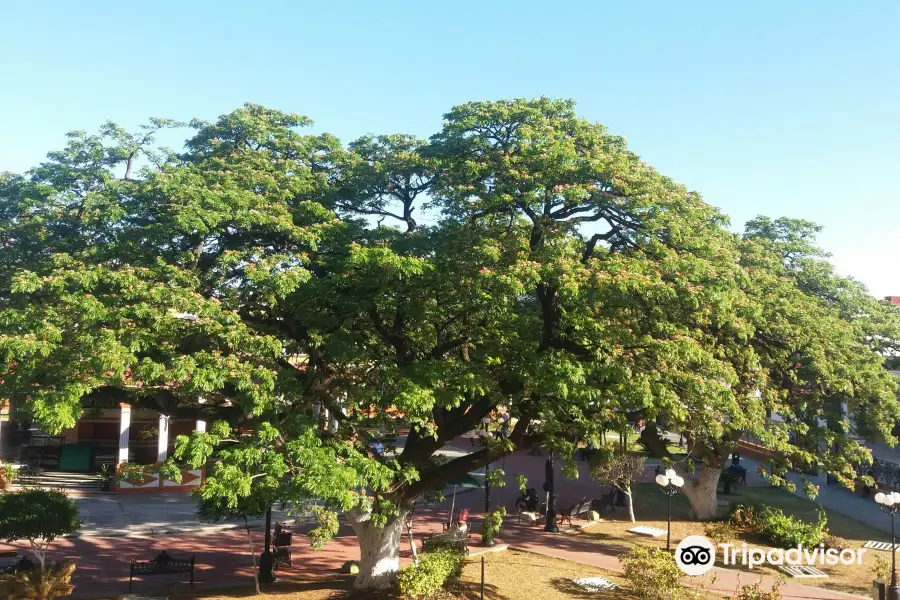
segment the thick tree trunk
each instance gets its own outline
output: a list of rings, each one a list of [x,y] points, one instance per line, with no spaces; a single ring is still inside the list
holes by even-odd
[[[639,441],[643,446],[647,448],[651,455],[656,458],[664,458],[670,456],[667,440],[661,437],[655,424],[651,423],[644,428],[639,437]]]
[[[721,472],[721,468],[712,467],[707,465],[700,465],[698,475],[686,480],[683,490],[691,505],[695,516],[699,520],[713,520],[717,515],[717,487]]]
[[[395,581],[399,571],[399,555],[402,530],[407,514],[404,512],[397,516],[389,518],[384,527],[377,527],[372,523],[370,514],[348,514],[348,519],[359,540],[361,557],[359,565],[359,573],[354,583],[356,589],[385,589],[390,587]]]

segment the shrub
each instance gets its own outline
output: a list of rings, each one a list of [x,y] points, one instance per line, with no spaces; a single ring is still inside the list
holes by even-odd
[[[781,600],[782,596],[780,590],[783,584],[780,580],[775,582],[769,592],[761,590],[759,581],[752,585],[743,585],[730,600]]]
[[[43,571],[38,567],[28,571],[23,571],[15,574],[12,583],[12,597],[24,600],[53,600],[58,597],[70,595],[73,589],[70,582],[76,566],[74,560],[66,560],[64,561],[48,563]]]
[[[502,525],[502,517],[506,515],[506,507],[500,506],[487,513],[484,518],[482,528],[482,538],[485,540],[492,540],[496,537],[500,530]]]
[[[422,555],[418,565],[413,565],[402,569],[399,575],[399,588],[402,595],[411,598],[426,598],[433,597],[447,586],[457,582],[460,576],[465,558],[463,554],[458,551],[444,547]]]
[[[827,532],[822,539],[826,549],[834,549],[838,551],[851,548],[850,542],[843,538]]]
[[[872,575],[877,579],[885,583],[886,583],[890,580],[891,572],[891,563],[884,557],[876,554],[874,564],[871,569]]]
[[[759,518],[759,530],[773,546],[784,548],[791,548],[800,545],[811,548],[822,542],[826,532],[827,518],[824,512],[820,510],[817,523],[811,524],[786,514],[781,510],[766,506],[762,511]]]
[[[15,480],[18,474],[18,471],[12,464],[8,463],[0,462],[0,483],[10,483]]]
[[[736,504],[731,508],[729,521],[733,527],[748,533],[755,533],[759,528],[759,516],[761,511],[759,507],[753,504]]]
[[[714,523],[709,523],[705,525],[705,536],[718,544],[724,544],[730,542],[737,536],[734,527],[728,522],[716,522]]]
[[[674,600],[682,597],[684,590],[678,581],[685,575],[678,567],[672,554],[657,548],[635,547],[622,558],[625,577],[629,581],[629,586],[636,596],[644,600]]]

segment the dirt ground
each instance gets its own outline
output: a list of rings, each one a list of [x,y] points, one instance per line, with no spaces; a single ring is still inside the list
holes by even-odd
[[[585,538],[626,551],[636,545],[665,548],[666,536],[652,538],[639,536],[626,531],[636,525],[645,525],[665,530],[667,526],[666,515],[666,499],[654,484],[640,484],[635,488],[635,513],[638,523],[623,521],[628,517],[619,511],[614,517],[591,527],[581,535]],[[890,553],[867,549],[864,555],[862,565],[815,566],[830,576],[826,579],[804,579],[802,583],[858,595],[871,596],[874,566],[878,557],[890,561]],[[733,495],[719,497],[728,499],[735,503],[747,503],[766,504],[809,522],[817,521],[817,504],[779,489],[753,486],[738,489]],[[827,511],[829,532],[847,540],[853,549],[860,548],[867,540],[890,541],[887,534],[835,512]],[[672,499],[672,547],[676,546],[680,540],[690,535],[704,535],[705,525],[689,519],[689,504],[682,494]],[[781,576],[776,567],[764,567],[750,569],[735,567],[747,573],[747,583],[751,583],[755,576],[764,575]],[[744,542],[756,547],[770,549],[761,539],[736,537],[733,542],[739,546]]]
[[[485,598],[492,600],[547,600],[598,599],[635,600],[632,596],[622,591],[602,592],[586,591],[570,581],[575,578],[600,576],[622,585],[622,578],[596,568],[525,552],[510,550],[486,554],[485,559]],[[301,600],[364,599],[396,598],[392,592],[379,596],[369,592],[362,594],[352,592],[352,576],[337,575],[294,582],[279,582],[268,588],[262,596],[256,596],[250,586],[225,592],[202,596],[186,595],[170,596],[174,600],[232,600],[240,598],[253,598],[257,600]],[[472,557],[466,565],[458,588],[445,596],[444,600],[474,600],[480,598],[481,564],[480,557]]]

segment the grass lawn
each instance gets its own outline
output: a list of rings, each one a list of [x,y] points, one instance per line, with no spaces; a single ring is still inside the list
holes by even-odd
[[[353,576],[336,574],[332,576],[311,577],[305,580],[293,581],[280,580],[268,587],[263,587],[263,594],[256,596],[252,582],[245,587],[222,590],[201,595],[187,594],[171,594],[167,597],[173,600],[231,600],[241,598],[251,598],[261,600],[323,600],[344,597],[352,587]]]
[[[600,576],[622,585],[621,578],[597,568],[526,552],[504,551],[486,554],[485,575],[485,597],[494,600],[562,600],[581,599],[638,600],[625,591],[595,592],[584,590],[571,582],[575,578]],[[279,582],[270,587],[260,596],[255,595],[251,586],[237,590],[200,596],[190,595],[169,595],[174,600],[230,600],[241,598],[260,600],[320,600],[342,598],[382,600],[397,597],[390,593],[379,596],[370,592],[356,594],[351,591],[353,577],[348,575],[336,575],[297,582]],[[445,596],[444,600],[473,600],[480,597],[481,562],[479,557],[473,557],[466,564],[458,591]]]
[[[861,566],[836,565],[832,567],[815,565],[830,576],[826,579],[802,579],[802,583],[857,594],[871,596],[872,570],[878,555],[890,561],[890,553],[867,549]],[[740,487],[734,494],[719,497],[735,503],[766,504],[809,522],[817,521],[817,504],[779,489],[767,487]],[[582,534],[582,538],[617,547],[625,551],[636,545],[665,548],[666,537],[648,538],[626,532],[635,525],[627,521],[627,514],[620,508],[615,515],[604,514],[605,521],[591,527]],[[655,484],[646,483],[635,486],[635,514],[638,524],[666,529],[666,499]],[[860,548],[867,540],[890,541],[887,534],[847,517],[827,510],[828,530],[833,534],[846,539],[852,548]],[[690,505],[685,497],[680,494],[672,499],[672,547],[688,535],[703,535],[705,524],[689,520]],[[757,567],[752,570],[741,568],[744,572],[777,576],[781,573],[774,567]],[[733,540],[738,546],[743,542],[762,548],[770,548],[759,539],[738,539]]]

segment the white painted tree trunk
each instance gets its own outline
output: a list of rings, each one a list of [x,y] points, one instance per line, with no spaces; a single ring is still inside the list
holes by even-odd
[[[632,523],[636,521],[634,511],[633,495],[630,485],[624,490],[627,500],[629,516]]]
[[[253,574],[256,593],[257,595],[261,594],[258,576],[259,574],[256,557],[253,545],[253,542],[250,525],[245,521],[246,530],[248,535],[249,549],[253,566]]]
[[[45,571],[45,564],[46,552],[47,548],[40,544],[32,542],[32,552],[38,562],[41,574]]]
[[[699,520],[711,520],[717,517],[717,486],[721,473],[721,469],[701,464],[697,476],[686,480],[683,490],[691,505],[695,516]]]
[[[407,532],[410,544],[412,556],[415,564],[418,565],[419,561],[416,543],[413,537],[412,526],[412,517],[411,515],[407,517],[406,524]]]
[[[399,571],[399,553],[403,526],[406,520],[406,513],[404,512],[397,516],[389,518],[384,527],[376,527],[371,521],[371,515],[361,514],[348,514],[348,519],[359,540],[361,557],[359,565],[359,573],[353,585],[358,589],[385,589],[394,584]]]

